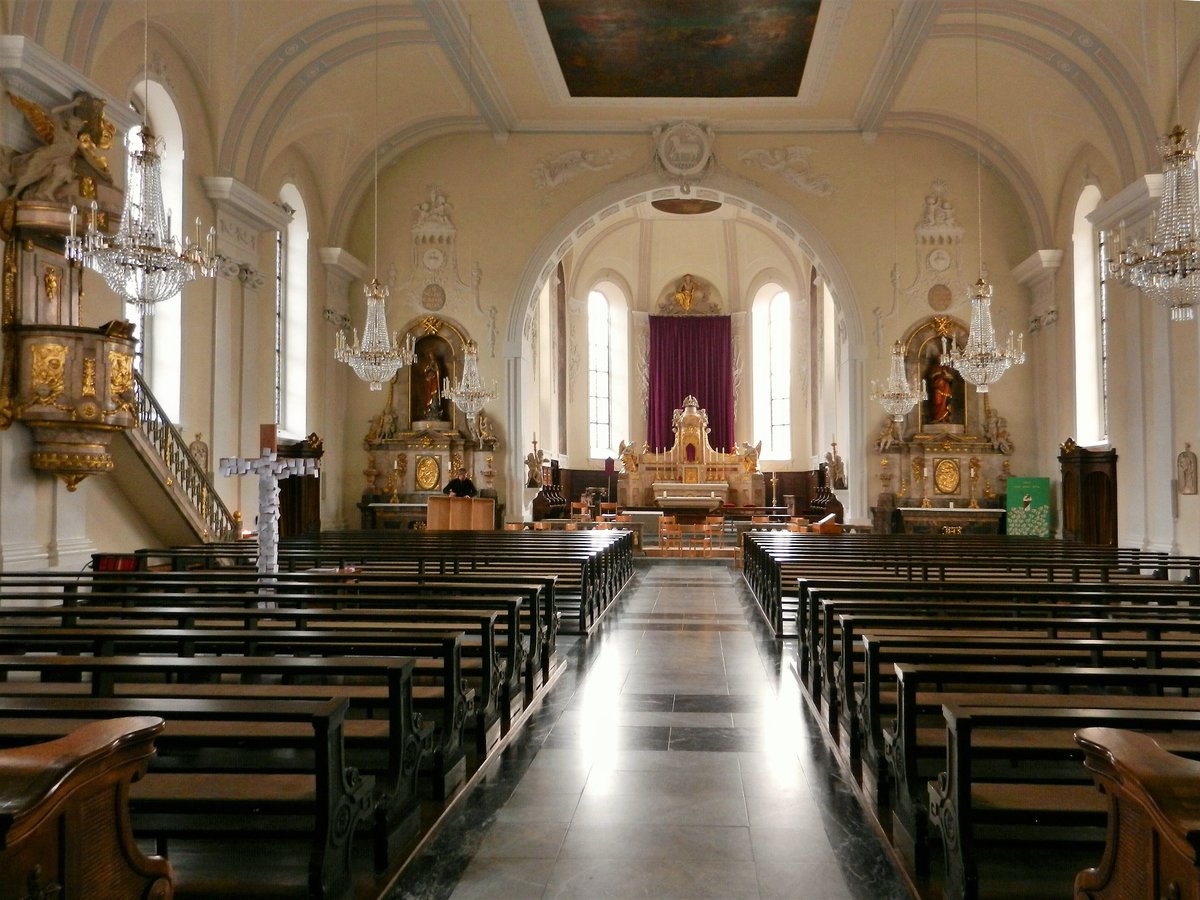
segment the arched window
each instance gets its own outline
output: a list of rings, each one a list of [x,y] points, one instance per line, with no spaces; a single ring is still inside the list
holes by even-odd
[[[790,459],[791,452],[791,297],[778,283],[768,283],[757,291],[752,306],[753,383],[754,401],[754,433],[764,441],[761,457],[771,459]]]
[[[1106,402],[1105,365],[1105,317],[1099,281],[1098,248],[1095,230],[1088,218],[1102,200],[1100,191],[1094,184],[1083,188],[1075,209],[1073,235],[1074,323],[1076,423],[1077,440],[1084,445],[1094,445],[1106,442],[1105,406]]]
[[[593,460],[615,455],[615,447],[627,430],[628,406],[628,323],[628,304],[623,290],[612,281],[601,281],[588,294],[587,317],[588,348],[588,433],[589,455]]]
[[[282,245],[280,255],[281,282],[277,307],[276,338],[276,387],[279,408],[276,412],[282,429],[289,437],[302,438],[307,434],[307,414],[308,268],[308,229],[306,207],[297,187],[289,182],[280,189],[279,201],[291,212],[291,220],[282,235]]]
[[[141,373],[169,419],[178,424],[181,419],[182,372],[182,294],[178,294],[154,306],[153,314],[141,321],[135,306],[126,305],[125,317],[138,326]],[[148,128],[163,141],[161,160],[161,184],[164,206],[171,223],[172,232],[178,240],[187,223],[183,213],[184,178],[184,138],[182,121],[173,100],[161,84],[154,81],[138,81],[132,90],[135,106],[145,109]],[[140,146],[140,127],[131,130],[129,137],[132,146]]]

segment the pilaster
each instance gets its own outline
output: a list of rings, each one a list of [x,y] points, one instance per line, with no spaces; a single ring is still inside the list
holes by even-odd
[[[323,333],[335,333],[338,329],[349,326],[350,292],[353,281],[363,281],[367,272],[366,265],[344,249],[336,247],[321,247],[317,252],[325,269],[326,299],[323,317],[333,328],[322,328]],[[348,387],[347,367],[333,358],[334,339],[322,340],[321,367],[326,388],[324,392],[325,404],[322,419],[325,429],[332,435],[344,435],[347,429]],[[346,527],[343,512],[346,489],[346,471],[354,471],[355,465],[343,464],[341,478],[329,472],[321,479],[322,499],[322,529],[340,529]]]
[[[203,177],[202,184],[216,211],[217,248],[221,258],[214,291],[213,340],[213,404],[227,404],[231,409],[214,409],[212,449],[215,456],[258,455],[258,425],[274,419],[273,391],[274,377],[274,306],[270,273],[275,267],[275,234],[287,226],[288,212],[235,179],[227,177]],[[241,486],[219,478],[216,488],[231,509],[243,509]]]
[[[1069,435],[1059,434],[1061,423],[1070,418],[1063,413],[1062,375],[1060,371],[1061,347],[1064,337],[1056,326],[1058,319],[1058,305],[1056,291],[1056,278],[1063,259],[1063,250],[1037,250],[1011,270],[1014,279],[1031,293],[1031,315],[1028,323],[1029,341],[1029,358],[1040,399],[1036,405],[1033,418],[1035,431],[1033,437],[1037,469],[1056,479],[1058,444]]]

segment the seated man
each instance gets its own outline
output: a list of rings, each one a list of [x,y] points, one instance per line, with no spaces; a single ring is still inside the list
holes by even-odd
[[[468,476],[465,468],[460,467],[456,472],[454,477],[448,483],[443,490],[443,493],[458,497],[470,497],[474,496],[478,493],[476,488],[471,480]]]

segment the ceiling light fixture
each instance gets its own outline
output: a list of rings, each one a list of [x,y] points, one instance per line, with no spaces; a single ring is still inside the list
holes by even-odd
[[[998,381],[1010,367],[1024,363],[1023,334],[1018,336],[1015,342],[1011,329],[1005,346],[1001,348],[996,342],[991,313],[992,288],[984,275],[982,228],[982,191],[981,158],[978,0],[976,0],[974,11],[975,27],[975,107],[977,198],[977,227],[979,246],[980,275],[972,290],[971,299],[972,313],[967,343],[963,349],[958,348],[956,338],[949,347],[943,335],[941,364],[952,367],[981,393],[988,393],[990,385]]]
[[[1113,257],[1106,261],[1109,273],[1118,280],[1137,289],[1169,309],[1171,321],[1192,321],[1195,316],[1194,307],[1200,300],[1200,209],[1195,146],[1188,131],[1177,123],[1171,132],[1157,141],[1157,148],[1163,160],[1160,205],[1152,226],[1153,238],[1137,239],[1125,246],[1123,227],[1116,242]],[[1174,64],[1176,76],[1175,95],[1175,122],[1180,122],[1180,74],[1178,52],[1177,8],[1173,5]]]
[[[200,218],[195,219],[195,240],[189,240],[182,233],[178,244],[172,234],[170,216],[165,209],[162,193],[161,160],[164,142],[153,134],[148,124],[148,0],[144,6],[142,123],[137,135],[127,135],[127,164],[122,216],[116,234],[110,235],[101,230],[101,218],[96,201],[92,201],[85,228],[79,232],[79,209],[72,205],[70,213],[70,230],[65,246],[67,258],[99,273],[113,291],[137,308],[140,315],[150,315],[157,304],[175,296],[185,284],[200,276],[209,277],[216,271],[215,229],[209,228],[203,247],[199,244]]]
[[[361,380],[368,382],[371,391],[381,391],[383,383],[391,380],[402,367],[416,362],[415,341],[410,333],[401,345],[395,332],[389,334],[386,318],[386,302],[390,290],[378,280],[379,240],[378,216],[379,206],[378,192],[379,119],[379,9],[376,3],[375,21],[374,116],[376,127],[373,167],[374,203],[374,268],[372,280],[363,287],[367,302],[366,319],[361,341],[357,329],[352,330],[353,340],[348,342],[345,329],[338,330],[335,349],[335,360],[347,363]]]

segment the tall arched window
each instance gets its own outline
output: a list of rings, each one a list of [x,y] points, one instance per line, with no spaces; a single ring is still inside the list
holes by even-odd
[[[182,372],[182,294],[178,294],[154,306],[153,314],[141,321],[134,305],[126,305],[125,317],[138,326],[137,335],[140,339],[141,373],[169,419],[178,424],[181,419]],[[147,123],[153,133],[163,141],[161,161],[161,183],[164,206],[170,218],[172,231],[177,239],[186,227],[183,211],[184,179],[184,138],[182,122],[174,102],[165,88],[156,81],[139,81],[133,88],[134,104],[146,110]],[[140,141],[140,127],[130,130],[130,142]]]
[[[291,220],[282,235],[281,262],[281,295],[277,311],[277,360],[276,371],[279,421],[283,431],[292,437],[301,438],[307,434],[307,416],[308,264],[308,229],[306,207],[296,186],[289,183],[281,187],[279,199],[291,213]]]
[[[588,349],[588,433],[589,455],[593,460],[615,455],[615,447],[627,430],[628,406],[628,323],[628,304],[623,290],[612,281],[600,281],[588,294],[587,317]]]
[[[754,433],[764,441],[761,457],[771,459],[790,459],[791,452],[791,297],[778,283],[768,283],[757,291],[752,306],[753,379],[754,407]]]
[[[1102,293],[1099,288],[1098,251],[1096,232],[1088,218],[1101,201],[1101,192],[1095,185],[1083,188],[1075,209],[1073,235],[1075,386],[1077,440],[1084,445],[1094,445],[1106,442],[1104,358],[1105,341]]]

